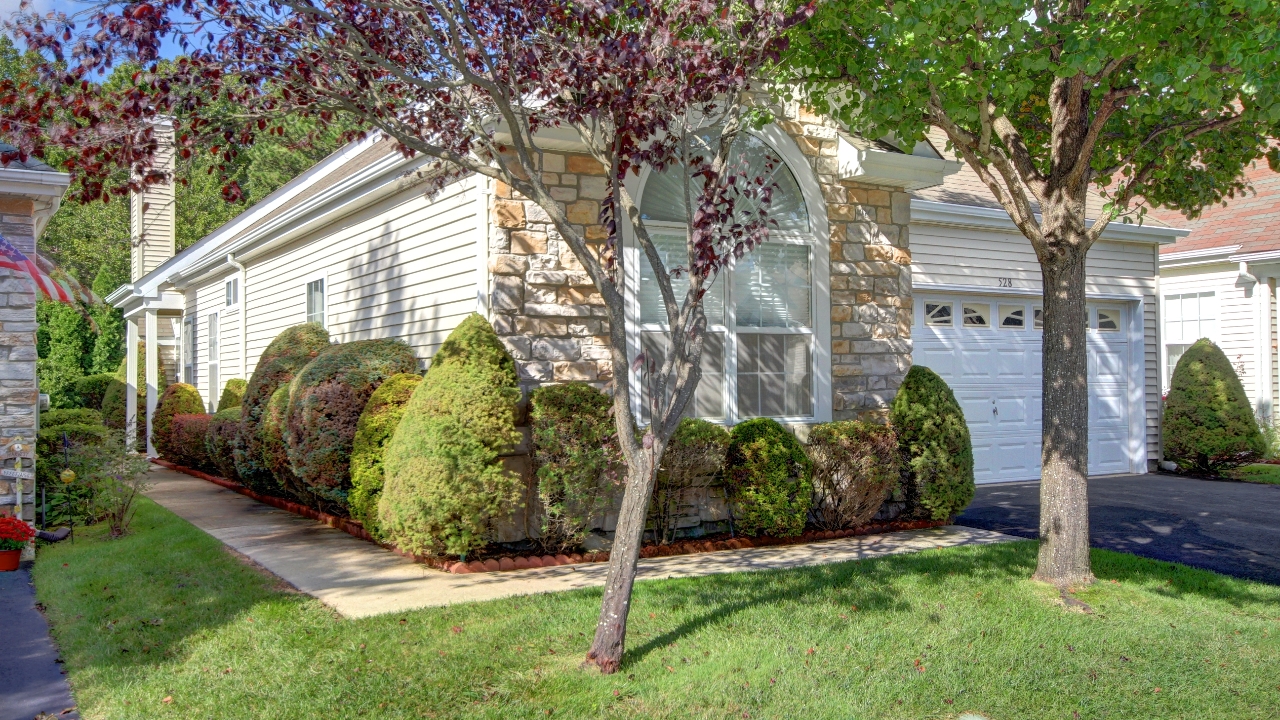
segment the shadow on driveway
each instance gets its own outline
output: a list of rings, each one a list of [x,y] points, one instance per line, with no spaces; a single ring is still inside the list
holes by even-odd
[[[1095,477],[1089,480],[1091,545],[1155,559],[1177,562],[1226,574],[1280,585],[1280,486],[1237,482],[1208,481],[1159,474]],[[1039,509],[1039,482],[978,485],[973,503],[956,519],[956,524],[992,530],[1030,538],[1038,537]]]

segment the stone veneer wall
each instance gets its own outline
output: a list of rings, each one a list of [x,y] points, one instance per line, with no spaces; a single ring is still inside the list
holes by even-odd
[[[897,188],[838,181],[836,126],[804,110],[778,114],[778,125],[795,141],[817,180],[829,220],[832,406],[834,419],[882,419],[910,365],[912,308],[909,241],[910,197]],[[602,298],[544,210],[497,183],[489,256],[491,324],[514,357],[524,390],[548,383],[583,381],[601,386],[615,377],[608,349],[608,322]],[[588,241],[603,241],[607,235],[598,223],[599,203],[606,195],[606,169],[588,155],[545,153],[543,179]],[[699,489],[684,500],[678,525],[689,535],[721,529],[726,513],[722,494],[715,489]],[[524,510],[500,532],[502,541],[515,541],[536,511]],[[525,504],[532,509],[537,494],[527,457],[512,461],[530,483]],[[611,533],[617,516],[610,512],[600,528]]]
[[[36,333],[35,290],[32,279],[26,274],[0,267],[0,453],[8,457],[11,445],[19,437],[25,440],[29,451],[34,449],[38,396],[36,373]],[[29,255],[35,252],[33,205],[30,200],[0,197],[0,232],[19,250]],[[7,497],[0,514],[14,515],[13,496],[17,493],[16,478],[0,478],[0,497]],[[24,502],[21,515],[28,520],[34,520],[34,480],[23,480]],[[34,470],[34,460],[23,458],[24,470]],[[13,468],[16,462],[11,456],[2,462],[4,468]]]

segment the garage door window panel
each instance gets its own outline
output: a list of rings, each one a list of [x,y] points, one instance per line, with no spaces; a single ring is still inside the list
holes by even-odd
[[[953,325],[953,303],[929,302],[925,302],[925,324],[928,326],[949,327]]]
[[[963,325],[967,328],[985,328],[990,326],[990,305],[982,303],[963,303]]]
[[[1025,328],[1025,306],[1017,305],[1002,305],[999,306],[1000,319],[999,326],[1002,329],[1020,330]]]

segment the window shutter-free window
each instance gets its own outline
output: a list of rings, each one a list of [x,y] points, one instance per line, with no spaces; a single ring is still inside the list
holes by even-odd
[[[324,326],[326,322],[325,317],[325,279],[318,279],[308,282],[306,289],[306,321]]]

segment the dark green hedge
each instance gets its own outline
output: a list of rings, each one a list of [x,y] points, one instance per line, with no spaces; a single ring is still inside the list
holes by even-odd
[[[1266,451],[1266,445],[1240,380],[1225,354],[1209,339],[1201,339],[1185,352],[1175,367],[1165,403],[1162,434],[1165,459],[1174,461],[1183,469],[1206,474],[1216,474],[1260,459]]]
[[[962,410],[946,382],[930,369],[917,365],[910,369],[891,406],[890,423],[897,435],[900,457],[905,477],[904,487],[910,513],[936,520],[945,520],[961,512],[972,500],[974,493],[974,463],[971,439]]]
[[[172,429],[173,418],[178,415],[204,414],[205,407],[203,400],[195,387],[184,383],[177,383],[168,387],[162,395],[152,418],[152,440],[155,447],[163,457],[179,462],[185,451],[180,440],[173,436]]]
[[[767,418],[757,418],[738,424],[732,429],[726,457],[726,491],[733,508],[735,527],[748,536],[765,534],[781,537],[801,535],[811,505],[813,492],[811,463],[798,439],[778,422]]]
[[[245,380],[240,378],[233,378],[226,381],[224,387],[217,405],[217,411],[219,412],[240,407],[247,384]]]
[[[330,346],[303,368],[292,382],[284,438],[293,472],[315,496],[334,506],[328,509],[345,513],[347,495],[350,488],[350,468],[352,445],[360,416],[371,395],[387,378],[398,374],[415,372],[418,364],[412,349],[403,341],[396,339],[373,339]]]
[[[74,387],[76,396],[81,407],[96,410],[102,410],[104,397],[112,383],[117,382],[115,376],[109,373],[103,373],[86,376],[76,381]]]
[[[348,506],[351,516],[362,523],[371,536],[380,541],[384,539],[377,517],[377,507],[385,481],[383,462],[385,449],[401,420],[408,402],[423,378],[419,375],[405,373],[392,376],[374,391],[359,418],[352,447],[351,462],[351,489],[348,495]]]
[[[234,447],[241,417],[241,407],[233,407],[214,414],[209,420],[205,443],[209,457],[219,476],[232,481],[239,481],[234,460]]]
[[[264,449],[261,443],[263,416],[276,390],[288,384],[297,372],[330,345],[328,331],[319,324],[309,323],[288,328],[280,333],[263,352],[247,385],[242,400],[242,416],[234,453],[237,472],[244,484],[257,491],[270,493],[279,491],[274,469],[264,456]]]
[[[87,408],[80,408],[76,409],[56,409],[40,412],[39,423],[42,428],[73,424],[86,425],[102,425],[102,416],[99,411]]]

